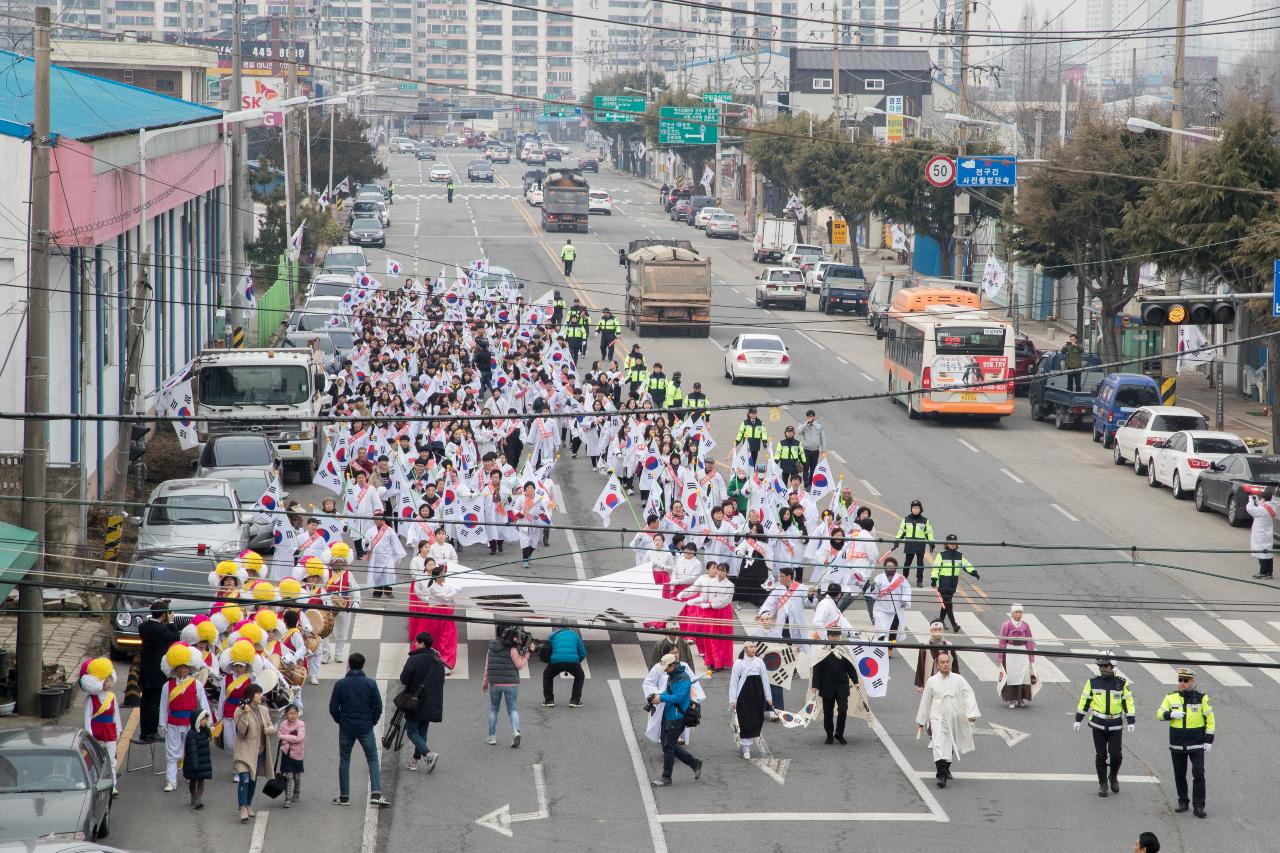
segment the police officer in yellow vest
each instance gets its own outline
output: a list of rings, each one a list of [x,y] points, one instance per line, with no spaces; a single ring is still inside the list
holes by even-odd
[[[799,442],[795,437],[795,431],[793,426],[787,426],[784,430],[784,436],[775,449],[774,456],[781,472],[784,483],[790,483],[792,477],[800,471],[803,459],[803,450]]]
[[[937,589],[941,604],[939,615],[935,621],[943,622],[949,617],[954,633],[960,630],[954,614],[953,597],[958,588],[959,576],[962,571],[968,573],[976,580],[980,579],[979,573],[960,551],[956,534],[947,534],[943,550],[937,557],[931,571],[931,586]]]
[[[670,409],[683,407],[685,404],[685,395],[683,391],[680,387],[682,376],[681,371],[675,371],[667,382],[665,395],[663,404],[663,408]]]
[[[560,291],[556,290],[553,297],[553,310],[551,320],[551,325],[557,328],[559,328],[563,320],[566,307],[566,302],[562,297]]]
[[[706,411],[708,404],[708,399],[706,394],[702,390],[702,386],[700,382],[694,382],[691,391],[686,397],[686,404],[690,409],[697,410],[696,414],[702,418],[704,422],[709,422],[710,415]]]
[[[620,334],[620,323],[613,315],[610,308],[606,307],[602,309],[601,316],[596,325],[596,330],[600,337],[600,357],[602,361],[608,361],[612,356],[612,351],[616,341]]]
[[[560,256],[563,263],[563,273],[566,278],[572,275],[573,264],[576,258],[576,249],[573,245],[571,239],[567,239],[565,245],[562,249]]]
[[[1135,731],[1136,715],[1133,695],[1129,681],[1116,672],[1114,661],[1108,653],[1095,660],[1100,673],[1085,682],[1075,715],[1074,730],[1078,732],[1087,714],[1089,726],[1092,730],[1095,750],[1095,764],[1099,787],[1099,797],[1108,797],[1108,783],[1112,792],[1119,792],[1118,775],[1122,760],[1122,735],[1125,728],[1131,733]]]
[[[1205,755],[1211,751],[1215,736],[1216,722],[1209,696],[1196,689],[1194,673],[1188,669],[1182,668],[1177,671],[1178,689],[1166,695],[1157,713],[1157,718],[1169,722],[1169,742],[1178,801],[1175,811],[1182,814],[1192,807],[1196,817],[1205,818],[1206,788],[1204,769]],[[1186,776],[1189,763],[1192,771],[1192,788],[1189,800]]]
[[[647,377],[645,388],[649,394],[655,406],[660,406],[665,402],[668,383],[661,362],[655,362]]]
[[[579,360],[585,350],[590,330],[590,321],[586,311],[576,298],[569,313],[563,333],[575,362]]]
[[[639,344],[633,344],[631,351],[625,359],[624,368],[624,380],[628,385],[628,391],[633,394],[638,393],[644,384],[647,371],[646,363]]]
[[[758,415],[757,407],[750,407],[744,420],[740,425],[734,441],[735,447],[747,441],[750,464],[754,469],[757,463],[757,456],[762,444],[768,441],[768,435],[767,431]]]

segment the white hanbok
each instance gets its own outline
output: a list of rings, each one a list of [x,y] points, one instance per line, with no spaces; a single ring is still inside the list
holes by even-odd
[[[891,578],[886,572],[874,580],[875,596],[872,611],[872,616],[877,632],[888,632],[896,616],[900,627],[905,623],[905,610],[911,607],[912,588],[904,573],[896,571]]]
[[[980,716],[974,692],[964,677],[953,672],[945,675],[939,672],[930,677],[925,683],[918,710],[916,721],[917,725],[926,726],[930,737],[929,743],[935,761],[949,761],[973,750],[973,724],[968,721]]]
[[[396,569],[398,561],[405,556],[406,552],[397,535],[390,527],[385,525],[380,529],[373,529],[364,538],[363,544],[367,553],[370,585],[376,587],[392,585],[396,580]]]

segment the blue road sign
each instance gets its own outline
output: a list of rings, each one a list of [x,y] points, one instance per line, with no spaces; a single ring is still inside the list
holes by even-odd
[[[1273,317],[1280,317],[1280,259],[1273,261]]]
[[[1009,155],[975,155],[957,158],[955,185],[959,187],[1014,187],[1016,183],[1016,157]]]

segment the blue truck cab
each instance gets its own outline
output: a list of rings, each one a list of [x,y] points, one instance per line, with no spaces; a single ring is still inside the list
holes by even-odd
[[[1160,392],[1158,383],[1152,378],[1143,374],[1123,373],[1112,373],[1104,377],[1094,401],[1092,420],[1092,437],[1095,442],[1102,442],[1107,449],[1112,446],[1117,426],[1139,407],[1160,404]]]

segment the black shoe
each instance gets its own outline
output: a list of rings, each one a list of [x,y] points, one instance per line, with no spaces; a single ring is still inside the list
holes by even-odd
[[[1100,781],[1099,785],[1098,796],[1104,798],[1108,796],[1108,791],[1106,783]]]
[[[953,622],[952,627],[952,632],[955,633],[959,633],[961,629],[959,625]]]
[[[375,589],[372,593],[372,598],[381,598],[382,594],[381,590]]]
[[[1110,781],[1110,788],[1113,793],[1119,793],[1119,784],[1117,778],[1112,778]]]
[[[834,737],[829,735],[825,739],[824,744],[830,745],[834,743]]]
[[[936,783],[938,788],[945,788],[947,784],[947,778],[945,775],[937,776]]]
[[[1193,810],[1194,815],[1198,818],[1206,818],[1207,814],[1206,810],[1202,807],[1198,807]]]
[[[847,742],[843,735],[838,734],[834,736],[834,740],[838,743],[842,745],[847,745]]]
[[[651,781],[651,785],[654,787],[664,787],[672,785],[672,780],[667,777],[660,777]]]
[[[1175,813],[1184,813],[1188,811],[1190,807],[1189,803],[1185,802],[1180,802],[1175,809],[1174,808]]]
[[[696,765],[693,769],[693,776],[694,780],[698,780],[701,778],[703,767],[703,760],[697,760]]]
[[[1253,575],[1253,579],[1267,579],[1269,580],[1273,578],[1273,574],[1269,573],[1260,573]]]

